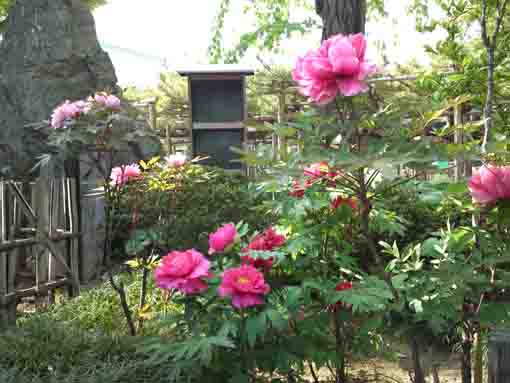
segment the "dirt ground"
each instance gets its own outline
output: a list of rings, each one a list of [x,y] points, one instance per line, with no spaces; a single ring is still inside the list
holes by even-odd
[[[411,382],[408,372],[397,362],[393,362],[377,359],[354,363],[350,370],[352,376],[361,382],[386,383],[406,383]],[[442,366],[438,370],[439,373],[440,383],[460,383],[461,381],[459,363],[453,359],[454,360],[449,360]],[[427,378],[428,382],[434,383],[431,373]]]

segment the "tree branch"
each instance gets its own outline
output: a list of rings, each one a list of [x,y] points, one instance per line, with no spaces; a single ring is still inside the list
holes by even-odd
[[[487,52],[488,63],[487,76],[487,90],[486,99],[483,116],[484,118],[484,130],[481,148],[482,153],[486,153],[490,134],[493,126],[492,116],[493,114],[493,110],[495,81],[494,76],[496,65],[495,58],[495,54],[497,46],[497,37],[501,30],[503,19],[507,8],[508,0],[503,0],[502,3],[498,0],[496,4],[496,10],[497,16],[495,29],[491,39],[488,36],[487,29],[488,13],[487,15],[488,0],[482,0],[482,11],[480,23],[482,28],[482,39]]]
[[[481,30],[482,40],[484,44],[485,47],[488,48],[491,46],[487,32],[487,14],[488,0],[482,0],[482,9],[480,21],[481,26]]]
[[[119,284],[116,283],[111,270],[107,272],[109,279],[110,283],[119,296],[120,301],[127,323],[131,337],[136,335],[136,328],[132,318],[132,314],[128,304],[126,294],[125,287],[122,281],[119,281]]]
[[[508,5],[508,0],[504,0],[500,8],[499,4],[499,0],[498,2],[497,11],[497,15],[495,31],[494,32],[492,41],[494,48],[496,47],[497,35],[499,34],[502,24],[503,19],[506,11],[507,3]]]
[[[316,373],[312,362],[308,361],[309,369],[314,381],[314,383],[320,383],[319,379]]]

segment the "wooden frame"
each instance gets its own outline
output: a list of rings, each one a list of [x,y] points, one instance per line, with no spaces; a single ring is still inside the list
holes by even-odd
[[[247,150],[248,134],[244,124],[248,117],[246,83],[246,76],[253,75],[254,71],[251,69],[242,68],[234,65],[209,65],[187,70],[181,70],[177,72],[182,76],[188,77],[189,121],[190,132],[192,143],[192,155],[196,157],[196,144],[193,138],[193,131],[196,130],[230,130],[239,129],[241,132],[241,141],[240,146],[243,150]],[[233,80],[237,80],[241,81],[241,87],[242,121],[210,122],[193,122],[194,115],[192,102],[193,98],[192,81],[203,81],[201,80],[216,81],[219,85],[222,81]],[[248,171],[244,165],[241,171],[245,173]]]
[[[80,260],[78,206],[79,201],[75,179],[54,179],[40,178],[34,183],[19,183],[12,181],[0,181],[0,324],[16,324],[16,306],[19,298],[47,294],[51,301],[53,289],[67,287],[68,295],[73,296],[78,294],[80,289],[79,272]],[[33,259],[31,286],[18,286],[18,262],[23,259]]]

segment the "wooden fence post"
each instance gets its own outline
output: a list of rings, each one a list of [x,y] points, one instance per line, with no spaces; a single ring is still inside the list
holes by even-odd
[[[49,234],[50,214],[50,192],[51,184],[50,179],[45,177],[39,177],[35,183],[32,190],[32,199],[34,205],[35,213],[37,217],[37,226],[36,228],[38,233],[45,233]],[[39,288],[44,284],[50,281],[50,272],[51,254],[47,248],[44,245],[40,244],[34,247],[36,283],[36,287]]]
[[[65,200],[63,205],[66,207],[67,219],[68,220],[67,224],[68,230],[72,233],[79,233],[79,214],[78,210],[80,203],[80,197],[78,189],[78,182],[75,178],[64,180],[64,186],[65,190],[64,195]],[[83,258],[83,253],[81,253],[80,244],[80,237],[75,237],[70,239],[68,248],[69,256],[68,256],[70,268],[75,275],[80,275],[80,268]],[[77,296],[79,293],[79,288],[73,284],[69,287],[68,292],[71,297]]]
[[[498,331],[494,331],[489,335],[488,354],[488,383],[510,383],[510,330],[500,330]]]
[[[150,125],[152,130],[156,131],[158,127],[157,126],[157,115],[156,104],[156,100],[150,100],[148,103],[148,116]]]
[[[18,250],[13,250],[0,253],[0,327],[4,325],[11,325],[16,323],[16,304],[15,286],[16,258],[14,252]],[[12,203],[15,199],[9,194],[5,183],[0,182],[0,243],[6,242],[9,238],[9,230],[12,223],[11,214],[13,211],[14,206]]]

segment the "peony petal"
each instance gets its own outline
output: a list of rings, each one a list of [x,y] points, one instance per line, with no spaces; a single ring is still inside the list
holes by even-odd
[[[472,176],[469,182],[468,187],[474,200],[479,203],[488,203],[497,200],[497,197],[491,189],[491,183],[490,174],[487,174],[487,170],[486,167],[481,167],[477,173]]]
[[[484,189],[491,193],[491,194],[495,200],[500,198],[504,192],[504,187],[501,183],[500,178],[501,177],[499,168],[491,166],[482,166],[479,173],[481,177],[480,180],[482,185]]]
[[[334,72],[338,75],[343,76],[352,76],[357,75],[360,71],[360,61],[356,57],[352,56],[345,57],[337,57],[335,60],[333,68],[334,68]]]
[[[234,293],[234,289],[228,286],[222,285],[218,287],[218,293],[221,297],[230,296]]]
[[[344,79],[341,79],[337,81],[339,91],[342,95],[350,97],[365,92],[369,89],[366,84],[354,78],[348,78]]]
[[[311,88],[310,97],[313,101],[320,105],[324,105],[329,103],[334,100],[338,92],[337,86],[336,85],[336,81],[322,81],[317,83]]]
[[[254,294],[234,294],[232,298],[232,305],[237,308],[239,309],[251,307],[264,304],[264,300],[259,296]]]
[[[505,166],[507,167],[502,168],[502,176],[501,181],[504,185],[505,189],[504,196],[505,199],[509,199],[510,197],[510,166]]]
[[[364,60],[366,49],[366,44],[367,46],[366,40],[363,34],[359,33],[354,35],[349,36],[349,39],[354,49],[359,60],[362,61]]]
[[[193,295],[201,293],[206,290],[207,290],[208,286],[205,282],[199,279],[189,279],[180,285],[179,290],[188,295]]]
[[[366,62],[362,62],[360,66],[360,68],[358,76],[357,75],[358,80],[363,80],[367,77],[377,72],[377,66]]]
[[[203,278],[208,276],[209,274],[210,262],[207,260],[202,260],[189,275],[189,278]]]
[[[332,66],[334,72],[341,75],[352,75],[358,73],[359,69],[360,61],[357,56],[355,51],[349,39],[344,37],[335,41],[329,48],[328,56]]]
[[[308,56],[303,61],[303,78],[307,78],[313,80],[325,80],[334,78],[335,75],[333,71],[333,67],[330,62],[328,58],[321,57],[317,56]]]
[[[237,235],[237,231],[235,225],[231,223],[225,225],[220,228],[215,232],[209,235],[209,253],[210,255],[217,251],[221,252],[225,250],[229,246],[234,243]]]

